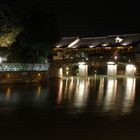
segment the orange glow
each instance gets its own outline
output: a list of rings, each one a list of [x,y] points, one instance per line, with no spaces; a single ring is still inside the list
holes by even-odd
[[[6,99],[10,99],[11,89],[9,86],[6,91]]]
[[[7,77],[8,78],[10,78],[10,74],[8,72]]]

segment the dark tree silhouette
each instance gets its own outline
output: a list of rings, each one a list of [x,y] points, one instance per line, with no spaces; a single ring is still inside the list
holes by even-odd
[[[59,39],[59,34],[58,30],[57,23],[56,19],[54,15],[46,12],[42,10],[35,7],[33,7],[29,13],[25,17],[23,24],[23,29],[22,31],[17,38],[17,41],[10,47],[9,52],[10,52],[9,55],[8,60],[14,62],[44,62],[48,56],[51,51],[51,49],[54,45]]]
[[[18,15],[16,15],[14,9],[7,5],[3,4],[1,5],[0,6],[0,46],[3,47],[9,47],[15,40],[16,36],[20,33],[22,29],[20,21]]]

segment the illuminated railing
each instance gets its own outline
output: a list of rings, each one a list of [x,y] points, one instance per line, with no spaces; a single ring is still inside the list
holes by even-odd
[[[47,71],[49,67],[49,66],[48,62],[47,64],[37,64],[39,63],[34,64],[30,64],[24,63],[26,64],[20,63],[1,63],[0,66],[0,70],[1,72],[12,71]]]

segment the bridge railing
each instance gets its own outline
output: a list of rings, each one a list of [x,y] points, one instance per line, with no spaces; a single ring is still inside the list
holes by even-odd
[[[0,72],[15,71],[47,71],[49,67],[49,64],[47,63],[42,64],[38,63],[31,64],[29,63],[1,63],[0,66]]]

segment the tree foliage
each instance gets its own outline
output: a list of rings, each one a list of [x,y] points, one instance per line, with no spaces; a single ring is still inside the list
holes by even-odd
[[[59,38],[59,36],[57,28],[57,24],[55,16],[51,14],[45,12],[35,7],[33,8],[32,8],[30,12],[25,16],[23,24],[23,28],[19,35],[17,36],[15,44],[14,42],[8,51],[10,52],[8,57],[10,62],[44,62],[46,59],[51,49],[56,42]]]
[[[15,39],[20,32],[21,32],[22,28],[20,24],[19,20],[17,16],[15,16],[14,10],[8,6],[6,5],[0,5],[0,46],[3,47],[10,47],[8,46],[12,45],[12,43],[16,41]]]

